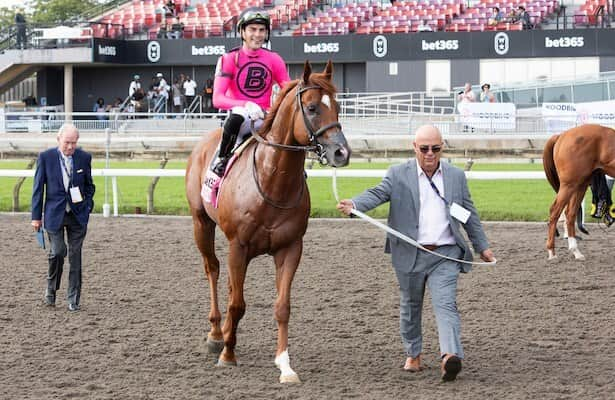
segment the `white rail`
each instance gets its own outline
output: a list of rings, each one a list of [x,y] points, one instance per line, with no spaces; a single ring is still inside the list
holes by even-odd
[[[118,194],[117,177],[185,177],[185,169],[92,169],[92,176],[103,177],[111,177],[112,183],[113,215],[119,217],[118,202]],[[465,172],[467,179],[482,180],[511,180],[524,179],[535,180],[546,179],[544,172],[540,171],[504,171],[500,172],[484,171],[469,171]],[[337,177],[366,178],[380,178],[385,176],[387,170],[365,170],[341,169],[337,171]],[[0,169],[0,178],[5,177],[24,177],[28,178],[34,176],[34,170],[26,170]],[[306,169],[308,177],[331,177],[333,171],[330,169]]]

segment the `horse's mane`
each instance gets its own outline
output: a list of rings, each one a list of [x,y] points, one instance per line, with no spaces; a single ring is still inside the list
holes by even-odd
[[[259,131],[260,135],[271,130],[275,117],[279,110],[283,101],[290,91],[296,87],[301,80],[298,79],[287,82],[285,85],[276,96],[276,100]],[[318,86],[328,93],[333,101],[335,101],[336,88],[332,81],[323,73],[314,73],[310,75],[310,84],[313,85]]]

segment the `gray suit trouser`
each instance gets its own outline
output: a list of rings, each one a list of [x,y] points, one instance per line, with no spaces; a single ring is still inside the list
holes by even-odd
[[[400,287],[400,332],[407,356],[415,358],[422,352],[422,328],[421,323],[424,294],[426,284],[429,288],[438,329],[440,349],[441,354],[452,353],[463,359],[463,351],[460,339],[461,322],[456,303],[457,282],[461,268],[459,263],[444,259],[418,249],[416,263],[411,267],[409,272],[396,271],[397,276]],[[460,258],[463,250],[457,245],[440,246],[435,252],[454,258]]]
[[[63,270],[64,259],[68,253],[70,268],[68,282],[67,299],[68,303],[79,305],[82,280],[82,245],[87,232],[87,226],[84,226],[79,223],[73,213],[66,213],[64,217],[62,226],[57,232],[47,230],[50,244],[49,255],[48,253],[49,264],[47,280],[47,291],[55,297],[55,291],[59,289]],[[65,230],[68,243],[68,250],[64,237]]]

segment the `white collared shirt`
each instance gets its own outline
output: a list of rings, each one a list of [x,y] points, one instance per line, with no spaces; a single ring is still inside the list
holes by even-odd
[[[62,173],[63,182],[64,186],[66,192],[68,192],[70,183],[70,178],[67,172],[70,171],[70,173],[74,172],[71,170],[73,167],[68,161],[66,156],[59,150],[58,149],[58,153],[60,154],[60,161],[64,163],[64,167],[60,166]],[[67,212],[71,211],[70,205],[67,201],[66,208]],[[74,158],[73,161],[74,163]]]
[[[416,160],[417,165],[420,205],[417,241],[421,244],[425,244],[442,246],[456,243],[455,239],[450,228],[448,216],[449,210],[443,199],[438,195],[429,182],[429,179]],[[440,164],[431,179],[443,198],[444,195],[442,168]]]

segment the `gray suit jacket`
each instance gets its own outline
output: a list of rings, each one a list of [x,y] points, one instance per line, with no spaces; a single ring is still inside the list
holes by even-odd
[[[416,159],[410,159],[407,163],[391,167],[379,185],[367,190],[353,199],[356,209],[363,212],[374,208],[388,201],[390,205],[388,220],[388,226],[414,239],[418,236],[418,220],[420,206],[417,168]],[[489,245],[470,195],[465,175],[462,170],[445,162],[441,162],[443,178],[444,197],[449,205],[455,202],[471,212],[469,219],[463,226],[470,240],[475,251],[479,253],[487,249]],[[415,263],[417,251],[416,247],[388,233],[384,252],[392,254],[392,264],[396,270],[407,272]],[[473,260],[473,255],[460,230],[461,223],[449,214],[448,219],[457,244],[463,249],[463,259],[469,261]],[[471,264],[461,264],[462,272],[467,272],[471,270]]]

